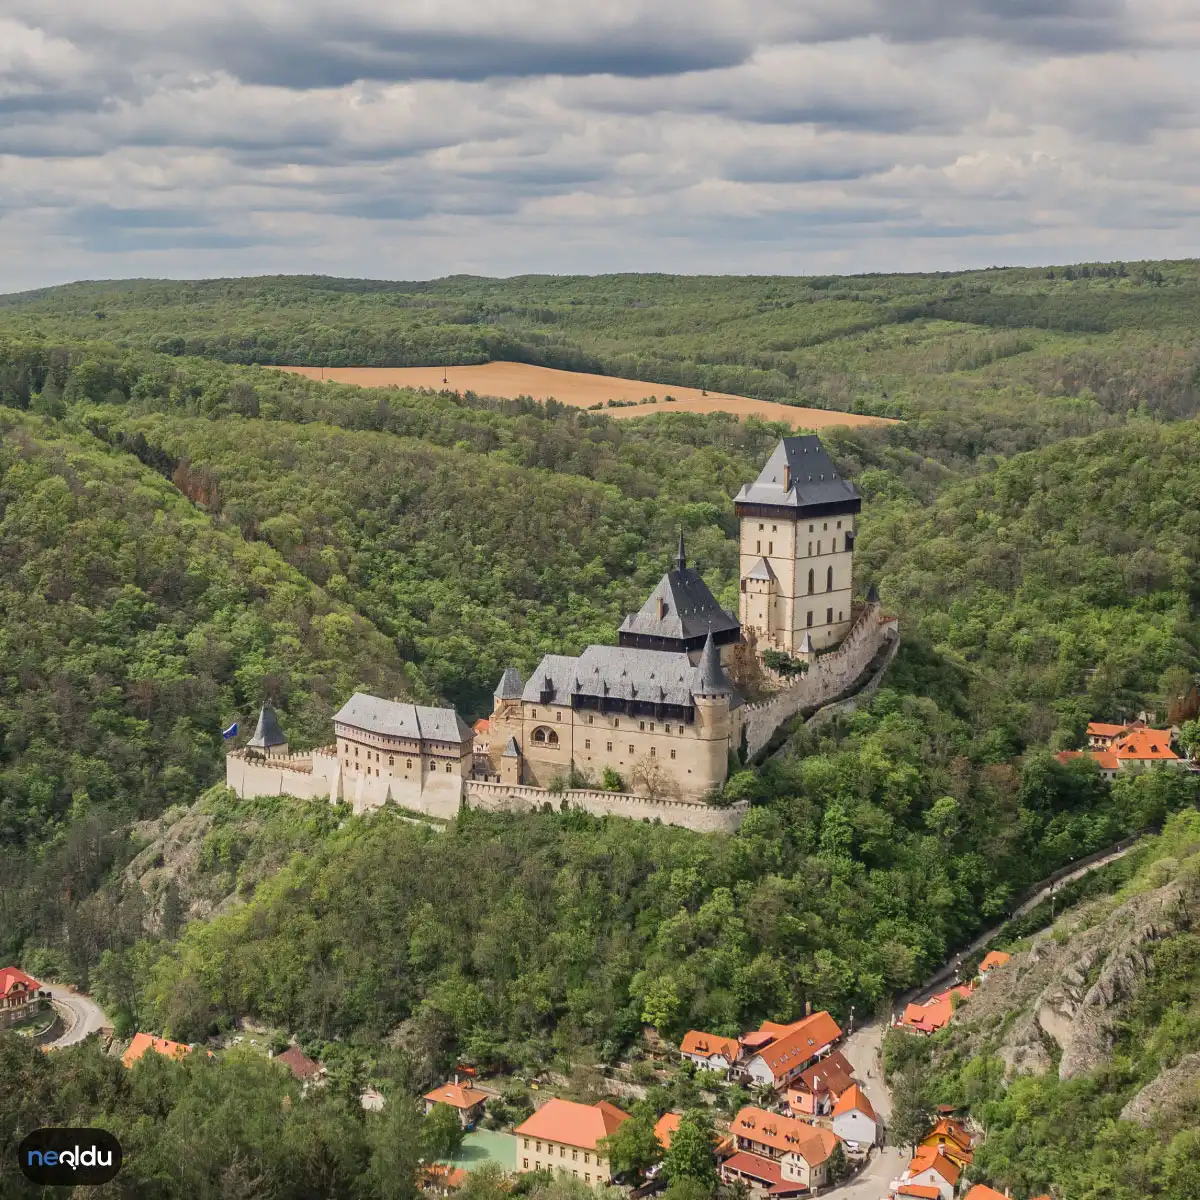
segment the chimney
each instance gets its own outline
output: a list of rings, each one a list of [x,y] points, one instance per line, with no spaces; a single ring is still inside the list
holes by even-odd
[[[791,475],[790,466],[786,465],[785,464],[784,471],[783,489],[786,492],[791,490]]]
[[[660,620],[664,618],[666,613],[666,599],[660,596],[658,600],[658,617]]]
[[[811,1016],[812,1012],[812,1004],[811,1000],[806,1000],[805,1007],[805,1016],[807,1017]]]

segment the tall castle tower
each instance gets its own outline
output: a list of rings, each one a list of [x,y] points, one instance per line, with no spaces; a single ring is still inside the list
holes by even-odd
[[[795,655],[836,645],[851,627],[853,554],[857,515],[862,508],[859,489],[839,474],[817,436],[783,438],[754,482],[744,486],[735,498],[735,510],[740,520],[740,616],[745,637],[755,639],[759,650],[774,649]]]

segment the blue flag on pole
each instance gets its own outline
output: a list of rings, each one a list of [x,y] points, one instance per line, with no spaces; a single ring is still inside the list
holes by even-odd
[[[222,736],[224,740],[228,740],[234,737],[236,737],[239,731],[239,724],[236,722],[223,731]]]

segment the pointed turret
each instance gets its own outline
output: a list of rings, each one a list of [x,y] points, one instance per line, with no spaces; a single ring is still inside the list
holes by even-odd
[[[876,586],[873,581],[869,588],[866,597],[867,604],[875,604],[879,603],[879,594]]]
[[[814,649],[809,632],[806,628],[804,633],[797,653],[804,656],[812,655]]]
[[[681,573],[686,570],[686,556],[683,530],[680,527],[676,559],[676,571]]]
[[[505,669],[494,693],[494,701],[520,699],[524,686],[520,673],[516,668],[510,667]]]
[[[724,695],[733,693],[733,688],[721,665],[719,655],[711,632],[706,640],[696,672],[696,682],[693,688],[693,693],[701,695]]]
[[[279,724],[275,710],[269,705],[265,704],[260,707],[260,712],[254,733],[247,744],[249,748],[257,749],[269,755],[282,755],[287,753],[287,740]]]

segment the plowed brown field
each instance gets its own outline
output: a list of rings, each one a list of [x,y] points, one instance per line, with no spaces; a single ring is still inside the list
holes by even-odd
[[[442,367],[358,368],[283,367],[279,368],[312,378],[370,387],[405,387],[474,392],[480,395],[513,398],[524,395],[543,401],[551,397],[565,404],[584,408],[610,400],[639,401],[657,395],[657,403],[603,409],[606,414],[617,419],[642,417],[663,412],[726,413],[788,423],[794,428],[819,429],[835,426],[855,426],[896,423],[890,419],[828,410],[798,407],[733,395],[710,392],[706,395],[699,389],[569,371],[512,362],[493,362],[479,365]],[[665,402],[667,394],[675,398],[673,402]]]

